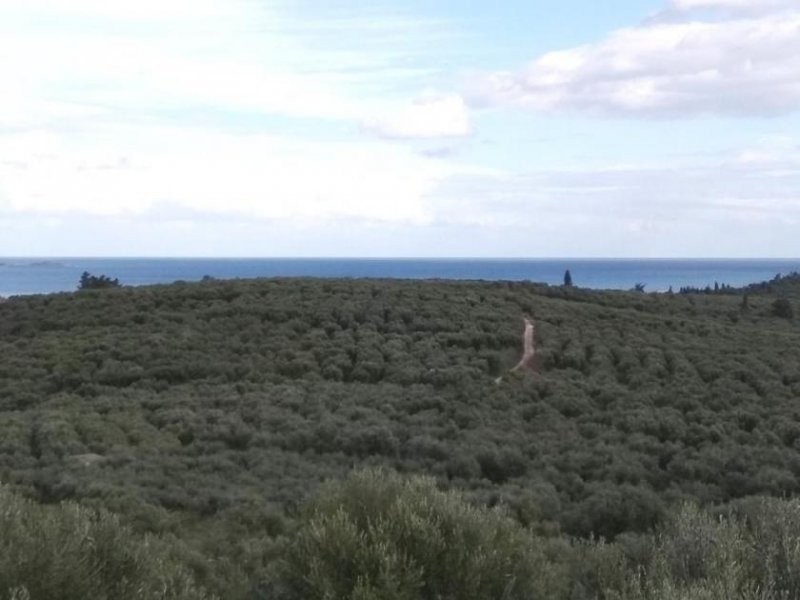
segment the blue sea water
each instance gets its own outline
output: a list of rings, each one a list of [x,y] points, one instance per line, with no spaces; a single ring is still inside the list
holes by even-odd
[[[75,290],[82,271],[117,278],[125,285],[139,285],[201,280],[206,275],[219,278],[292,277],[298,276],[327,277],[437,279],[526,280],[561,285],[565,270],[569,269],[576,286],[599,289],[630,289],[639,282],[646,285],[646,291],[665,291],[671,286],[676,290],[683,286],[705,287],[716,282],[737,286],[770,279],[779,274],[800,271],[800,259],[483,259],[414,259],[292,258],[226,259],[193,258],[189,259],[117,258],[0,258],[0,296],[49,293]]]

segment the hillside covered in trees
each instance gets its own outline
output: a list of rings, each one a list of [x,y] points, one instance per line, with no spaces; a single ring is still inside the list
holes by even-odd
[[[656,294],[592,291],[527,283],[292,279],[220,281],[135,288],[88,289],[77,293],[12,298],[0,304],[0,482],[24,509],[65,501],[116,515],[125,536],[152,534],[173,544],[180,589],[193,589],[194,579],[220,597],[324,597],[313,590],[271,585],[270,572],[304,569],[285,548],[301,538],[309,501],[325,479],[344,480],[353,469],[374,467],[411,476],[426,475],[441,489],[458,493],[465,506],[454,511],[502,507],[513,544],[521,532],[547,542],[546,562],[588,551],[581,540],[603,537],[612,544],[592,547],[594,553],[614,550],[645,563],[666,549],[652,534],[681,519],[703,519],[682,506],[688,501],[711,511],[750,514],[755,496],[781,498],[800,494],[800,302],[800,278],[786,277],[742,290],[723,288],[710,293]],[[541,597],[639,597],[616,584],[617,596],[602,593],[598,575],[553,573],[554,580],[572,582]],[[520,359],[525,316],[535,321],[536,368],[510,371]],[[338,593],[331,598],[462,597],[457,595],[388,596],[385,591],[375,596]],[[785,522],[800,516],[783,507],[774,511]]]

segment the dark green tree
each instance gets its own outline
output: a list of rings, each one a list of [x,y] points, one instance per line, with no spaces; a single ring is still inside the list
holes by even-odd
[[[774,316],[787,319],[792,319],[794,315],[793,307],[790,301],[786,298],[777,298],[772,305],[772,312]]]
[[[564,277],[564,286],[570,287],[573,286],[573,280],[569,269],[568,268],[565,272]]]
[[[116,288],[122,286],[117,278],[112,279],[104,275],[95,276],[85,271],[81,276],[78,288],[79,290],[96,289]]]

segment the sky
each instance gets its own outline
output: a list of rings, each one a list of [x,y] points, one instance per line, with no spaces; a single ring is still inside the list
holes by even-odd
[[[0,256],[619,257],[800,257],[800,0],[513,0],[473,3],[445,0],[1,0],[0,11]]]

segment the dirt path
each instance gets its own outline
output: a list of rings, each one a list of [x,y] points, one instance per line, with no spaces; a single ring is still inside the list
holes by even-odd
[[[534,333],[534,323],[530,318],[526,317],[524,318],[525,328],[523,335],[523,354],[521,359],[517,365],[511,370],[514,372],[526,368],[533,368],[533,361],[535,356]]]
[[[534,323],[532,319],[528,317],[524,317],[525,328],[523,335],[523,354],[520,360],[514,368],[509,371],[513,373],[527,368],[531,370],[535,368],[534,364],[535,354],[534,331]],[[496,379],[494,383],[499,384],[502,380],[502,376]]]

